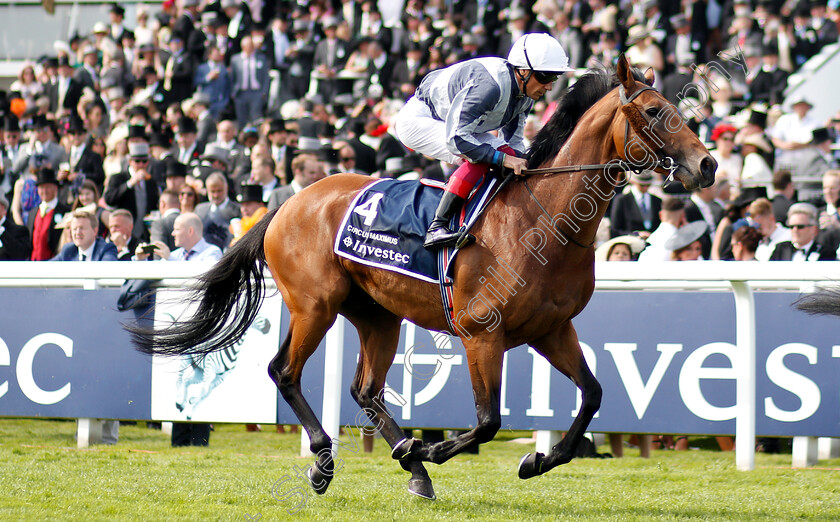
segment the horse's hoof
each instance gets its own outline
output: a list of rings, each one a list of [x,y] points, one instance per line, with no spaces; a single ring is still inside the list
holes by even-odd
[[[332,477],[324,474],[318,467],[317,461],[314,466],[309,468],[307,472],[307,477],[313,490],[319,495],[323,495],[326,491]]]
[[[425,499],[432,500],[436,500],[436,496],[434,492],[431,480],[423,479],[409,479],[409,484],[408,491],[412,494]]]
[[[540,453],[528,453],[520,460],[518,473],[519,479],[528,479],[542,474],[541,469],[541,462],[543,455]]]
[[[417,450],[422,444],[421,440],[414,438],[404,438],[397,443],[392,450],[391,457],[396,460],[400,460],[408,458],[412,452]]]

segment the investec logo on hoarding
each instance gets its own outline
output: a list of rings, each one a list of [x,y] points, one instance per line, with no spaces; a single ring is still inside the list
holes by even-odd
[[[17,384],[24,395],[32,402],[43,405],[50,405],[58,403],[68,397],[71,391],[71,383],[68,382],[56,390],[44,390],[34,381],[33,369],[37,353],[43,346],[50,345],[58,346],[63,352],[67,358],[71,358],[73,354],[73,340],[66,336],[55,333],[43,333],[33,337],[25,343],[18,355],[14,365]],[[12,366],[11,355],[8,344],[0,337],[0,366]],[[0,400],[10,389],[8,380],[0,382]]]
[[[726,342],[714,342],[702,345],[688,353],[680,362],[675,360],[677,355],[685,351],[682,343],[660,343],[656,345],[655,364],[646,379],[642,376],[636,355],[638,343],[605,342],[599,357],[589,344],[581,342],[581,347],[590,368],[597,378],[599,362],[604,363],[608,354],[619,376],[620,384],[630,401],[636,418],[642,421],[655,394],[678,392],[679,399],[692,414],[706,421],[726,421],[736,418],[735,395],[730,406],[715,405],[708,401],[701,388],[702,381],[737,382],[739,375],[737,357],[737,346]],[[435,354],[415,354],[420,343],[415,343],[414,325],[409,325],[402,352],[395,355],[394,364],[403,366],[401,391],[385,395],[386,401],[401,408],[401,419],[423,421],[423,413],[412,409],[428,403],[442,392],[454,372],[467,371],[460,354],[451,353],[451,343],[434,342],[442,351]],[[767,394],[759,395],[759,409],[767,418],[782,422],[796,422],[810,418],[820,407],[822,394],[819,386],[814,380],[786,366],[785,359],[792,356],[791,361],[801,357],[812,367],[818,362],[818,348],[804,343],[787,343],[773,349],[763,363],[766,377],[774,385],[798,398],[799,408],[783,409]],[[530,404],[524,414],[529,417],[555,417],[555,409],[551,407],[552,394],[551,385],[552,368],[545,358],[532,348],[527,348],[532,360],[530,380]],[[508,403],[508,386],[526,386],[521,378],[511,381],[508,366],[509,351],[504,358],[500,402],[501,415],[508,416],[512,413]],[[666,374],[677,372],[678,390],[663,389],[661,385]],[[721,355],[730,361],[728,366],[708,366],[707,361],[715,355]],[[618,392],[618,383],[602,382],[606,395]],[[581,401],[581,394],[577,391],[576,407],[568,412],[570,418],[576,417]],[[840,358],[840,345],[832,348],[832,358]],[[555,401],[561,398],[555,390]]]

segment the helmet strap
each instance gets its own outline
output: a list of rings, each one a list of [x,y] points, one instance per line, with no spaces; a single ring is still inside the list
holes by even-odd
[[[531,68],[527,70],[527,74],[523,77],[519,72],[525,69],[517,69],[520,78],[523,82],[522,86],[522,90],[518,96],[520,98],[526,95],[527,86],[529,81],[532,77],[534,72]]]

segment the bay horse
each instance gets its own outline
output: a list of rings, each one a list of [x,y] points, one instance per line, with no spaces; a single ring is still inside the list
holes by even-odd
[[[675,107],[651,87],[654,73],[632,70],[622,55],[614,72],[596,68],[587,72],[562,96],[555,114],[535,138],[529,157],[529,168],[590,164],[600,168],[562,175],[535,175],[517,179],[500,192],[470,230],[478,240],[458,254],[454,267],[453,305],[459,334],[465,348],[477,412],[475,428],[450,440],[428,444],[407,437],[382,402],[385,378],[395,356],[403,317],[428,330],[448,330],[438,286],[396,273],[372,268],[334,255],[333,244],[343,216],[359,191],[372,182],[368,176],[337,174],[313,184],[270,213],[201,278],[193,298],[199,305],[193,317],[156,330],[133,329],[134,341],[142,352],[165,355],[204,354],[230,346],[244,333],[257,312],[263,293],[263,264],[267,264],[291,314],[289,333],[269,366],[269,374],[308,433],[316,460],[308,475],[312,488],[323,495],[335,471],[330,439],[300,390],[301,376],[305,364],[340,313],[356,327],[361,341],[360,359],[349,391],[393,450],[391,454],[410,473],[409,492],[434,500],[433,484],[422,462],[441,464],[470,446],[491,441],[501,426],[500,389],[503,355],[508,349],[524,344],[532,346],[582,391],[582,406],[565,436],[548,454],[528,454],[520,461],[518,475],[525,480],[568,462],[601,402],[601,387],[586,364],[571,320],[583,310],[594,291],[594,237],[616,187],[627,181],[619,171],[626,171],[642,157],[661,174],[675,177],[689,190],[713,184],[716,162],[693,132],[683,124]],[[503,265],[497,272],[507,283],[507,295],[482,292],[485,269]],[[497,322],[486,324],[495,309]]]

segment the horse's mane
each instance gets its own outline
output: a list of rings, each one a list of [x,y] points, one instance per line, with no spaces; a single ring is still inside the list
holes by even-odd
[[[614,71],[607,69],[603,64],[590,69],[579,78],[559,99],[557,108],[549,121],[537,134],[533,141],[528,154],[528,168],[537,168],[548,160],[555,157],[569,137],[578,121],[589,108],[614,88],[619,85],[620,81]],[[636,69],[632,69],[633,76],[639,81],[645,82],[644,74]]]

